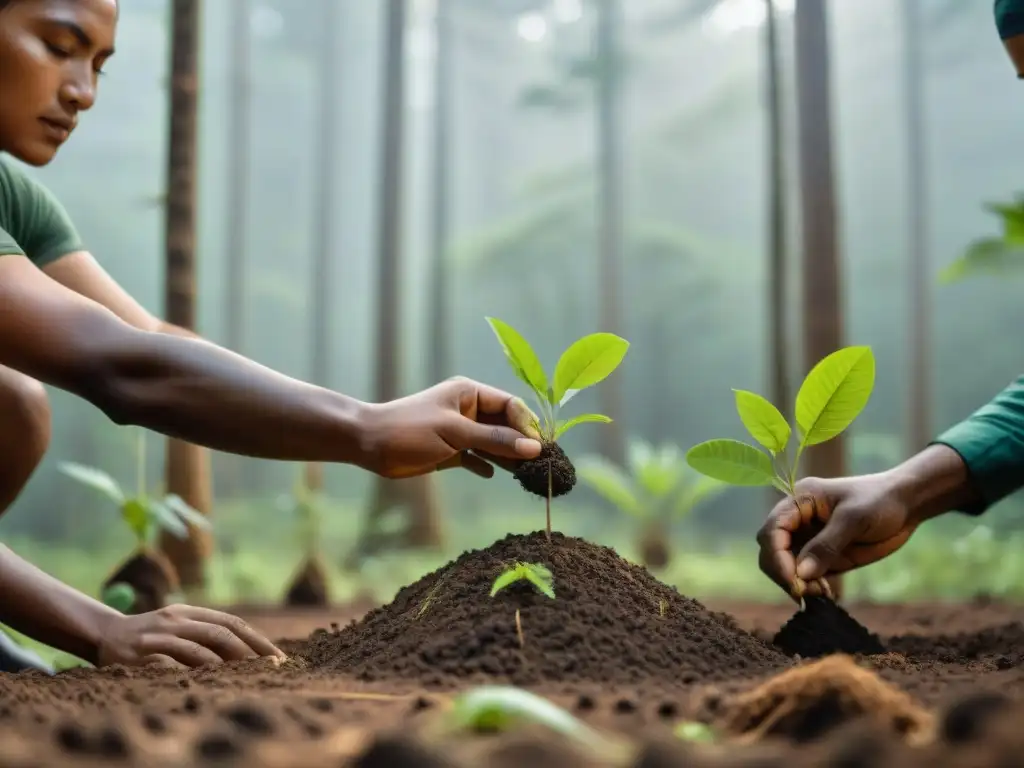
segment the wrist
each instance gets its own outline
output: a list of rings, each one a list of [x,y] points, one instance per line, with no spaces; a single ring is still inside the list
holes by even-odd
[[[373,465],[373,457],[377,449],[377,430],[374,425],[380,406],[345,396],[339,396],[341,401],[335,412],[334,420],[339,433],[337,444],[343,454],[338,457],[338,461],[365,469]]]
[[[888,478],[892,485],[893,492],[907,510],[911,524],[915,527],[926,521],[945,514],[971,502],[975,494],[971,486],[967,466],[957,452],[945,445],[934,444],[887,472]]]

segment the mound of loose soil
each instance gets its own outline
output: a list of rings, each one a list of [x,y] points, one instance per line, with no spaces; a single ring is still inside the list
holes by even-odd
[[[543,443],[541,452],[537,458],[522,462],[514,474],[515,478],[526,491],[546,499],[549,491],[549,471],[550,473],[550,489],[552,498],[568,494],[574,487],[577,480],[575,468],[564,451],[556,442]]]
[[[830,598],[812,595],[806,599],[804,610],[797,613],[780,629],[773,639],[773,643],[786,654],[800,656],[804,658],[816,658],[835,653],[843,653],[856,655],[883,654],[886,650],[877,635],[871,633]]]
[[[555,533],[549,543],[541,532],[528,535],[510,535],[485,550],[472,551],[400,591],[391,603],[370,612],[360,621],[336,631],[319,630],[310,637],[303,654],[314,667],[351,674],[367,681],[393,679],[433,686],[447,686],[485,680],[502,680],[519,685],[574,682],[669,684],[674,685],[758,676],[791,664],[781,653],[739,628],[729,616],[712,612],[653,578],[647,571],[626,561],[611,549]],[[542,563],[553,571],[555,600],[541,595],[530,584],[518,583],[489,597],[494,578],[515,562]],[[519,609],[525,645],[521,649],[514,615]]]
[[[959,662],[994,657],[1007,658],[1011,666],[1019,666],[1024,648],[1024,622],[1014,622],[979,630],[946,635],[925,635],[909,634],[893,638],[888,642],[891,650],[917,658],[948,662]],[[1017,654],[1007,655],[1009,649],[1016,649]]]
[[[285,596],[285,605],[292,607],[307,607],[326,606],[328,602],[328,595],[327,578],[321,562],[315,557],[311,557],[306,560],[294,579]]]
[[[154,550],[146,549],[138,552],[119,567],[102,585],[103,591],[115,583],[128,583],[135,591],[135,601],[127,613],[138,614],[157,610],[165,606],[169,595],[180,588],[177,574],[172,564],[163,554]]]
[[[727,708],[721,724],[725,731],[754,741],[769,737],[782,737],[800,743],[816,740],[839,727],[863,718],[891,733],[912,741],[925,739],[932,727],[932,716],[901,690],[887,683],[871,671],[859,667],[849,656],[836,655],[785,672],[757,687],[736,697]]]

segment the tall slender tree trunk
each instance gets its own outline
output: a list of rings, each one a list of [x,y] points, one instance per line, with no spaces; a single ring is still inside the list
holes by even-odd
[[[599,146],[599,171],[598,230],[600,302],[599,309],[600,331],[623,334],[621,286],[623,239],[623,193],[621,109],[621,74],[622,64],[618,34],[623,22],[619,0],[599,0],[597,25],[597,55],[600,71],[597,81],[596,115]],[[622,372],[617,372],[604,381],[599,389],[603,412],[614,420],[601,429],[602,453],[610,460],[621,465],[626,461],[626,439],[623,423],[625,419]]]
[[[318,148],[317,210],[313,265],[310,274],[310,356],[310,374],[313,383],[325,387],[329,386],[332,367],[330,299],[334,284],[332,225],[335,216],[337,152],[338,142],[336,134],[341,114],[337,85],[340,81],[339,72],[339,29],[340,3],[336,0],[324,0],[320,71],[321,111],[317,144]],[[318,466],[307,467],[306,477],[319,477],[321,491],[323,483],[323,468]]]
[[[830,92],[830,58],[826,10],[827,4],[824,0],[797,0],[795,12],[799,134],[800,140],[800,181],[803,242],[803,295],[804,365],[806,371],[820,359],[844,345],[843,311],[833,163]],[[820,477],[837,477],[846,474],[845,438],[841,435],[830,441],[806,450],[806,475]],[[835,592],[840,593],[841,580],[836,578],[833,585]]]
[[[921,31],[921,6],[919,0],[901,0],[903,35],[903,62],[906,118],[905,122],[907,162],[907,193],[909,217],[908,248],[910,256],[909,271],[909,355],[911,372],[906,402],[908,415],[906,453],[911,455],[923,449],[930,440],[930,417],[932,398],[931,376],[930,299],[930,278],[927,233],[926,124],[924,118]]]
[[[381,182],[379,204],[377,299],[377,343],[375,369],[375,395],[378,402],[393,400],[401,396],[401,306],[399,287],[403,209],[405,96],[405,76],[404,43],[408,11],[407,0],[387,0],[383,130],[381,149]],[[441,545],[440,515],[433,475],[426,475],[398,481],[377,477],[360,540],[349,564],[354,565],[364,556],[391,548],[432,548]],[[408,526],[396,536],[383,535],[378,528],[386,513],[397,506],[407,512]]]
[[[451,0],[436,0],[435,40],[434,117],[433,149],[434,153],[432,208],[432,233],[429,307],[431,314],[427,326],[428,334],[427,347],[429,351],[428,370],[429,384],[433,385],[453,374],[449,337],[449,303],[451,299],[447,252],[449,237],[449,173],[451,137],[450,133],[452,39]]]
[[[766,105],[768,119],[766,149],[768,156],[769,253],[768,274],[768,359],[771,400],[788,419],[793,411],[787,338],[787,271],[786,230],[787,226],[784,143],[782,119],[781,79],[779,61],[778,27],[773,0],[764,0],[766,7],[765,42],[764,48]],[[769,487],[770,509],[778,498],[777,490]]]
[[[174,0],[172,7],[171,84],[170,124],[167,163],[167,187],[165,234],[166,243],[165,315],[168,322],[189,329],[195,329],[195,268],[197,123],[199,80],[198,61],[201,8],[201,0]],[[212,499],[209,454],[205,449],[172,438],[167,444],[166,461],[167,492],[177,494],[203,514],[210,514]],[[194,592],[205,587],[205,564],[212,547],[212,539],[207,532],[191,527],[188,539],[179,539],[165,532],[160,536],[160,546],[178,572],[183,590]]]
[[[248,206],[249,202],[251,141],[251,39],[250,26],[251,0],[231,0],[231,83],[228,125],[228,148],[227,179],[228,189],[227,236],[224,278],[224,344],[228,349],[243,354],[245,350],[245,315],[247,290]],[[244,458],[222,453],[215,460],[221,493],[236,494],[242,492]]]

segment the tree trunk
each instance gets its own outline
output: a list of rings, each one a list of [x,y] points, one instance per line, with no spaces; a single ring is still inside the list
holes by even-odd
[[[310,343],[310,369],[311,381],[319,386],[328,387],[332,368],[331,347],[331,323],[330,300],[334,284],[332,226],[334,218],[336,194],[337,150],[336,130],[340,119],[340,99],[336,87],[339,81],[339,17],[341,10],[336,0],[326,0],[323,4],[324,17],[323,21],[320,74],[321,108],[318,136],[318,151],[317,226],[315,234],[314,256],[310,277]],[[323,467],[307,467],[307,476],[319,478],[322,489]]]
[[[174,0],[172,21],[170,126],[167,162],[167,187],[165,230],[166,243],[165,310],[167,322],[189,329],[195,329],[195,247],[197,123],[199,81],[198,62],[201,0]],[[212,493],[208,451],[200,447],[170,438],[166,454],[166,483],[168,493],[177,494],[203,514],[210,514]],[[177,570],[183,591],[192,592],[205,588],[205,564],[212,548],[212,538],[208,532],[190,526],[188,538],[183,540],[163,531],[158,544]]]
[[[921,32],[921,8],[919,0],[901,0],[902,8],[905,105],[906,110],[907,192],[909,216],[908,248],[910,256],[908,275],[910,289],[909,340],[910,377],[906,403],[909,417],[907,427],[907,456],[912,455],[923,449],[931,439],[930,416],[932,398],[930,356],[930,289],[931,285],[927,239],[926,207],[927,203],[926,154],[926,128],[924,119]]]
[[[599,229],[598,234],[600,297],[599,314],[601,331],[622,334],[621,298],[620,294],[623,229],[622,133],[620,123],[622,112],[620,104],[622,62],[617,38],[622,19],[618,0],[600,0],[597,24],[597,53],[599,69],[595,115],[599,142]],[[603,413],[613,419],[612,423],[603,426],[600,433],[602,453],[610,460],[622,466],[626,458],[626,439],[623,423],[625,419],[622,372],[618,371],[602,383],[598,390]]]
[[[428,368],[430,386],[454,374],[450,357],[448,318],[450,297],[447,252],[449,236],[449,155],[451,125],[450,114],[452,45],[450,0],[437,0],[436,7],[434,105],[434,156],[432,210],[432,236],[429,304],[431,313],[427,327],[429,335],[427,342],[429,353]]]
[[[843,346],[844,338],[842,298],[834,182],[830,98],[830,63],[826,3],[821,0],[797,0],[795,13],[799,132],[803,243],[803,312],[805,372],[819,360]],[[809,449],[805,453],[806,476],[837,477],[846,474],[844,435]],[[833,583],[834,592],[839,596],[841,584],[838,578]]]
[[[399,277],[401,273],[401,240],[403,205],[405,95],[404,43],[408,0],[386,0],[387,28],[385,58],[383,136],[381,151],[381,180],[379,210],[379,245],[377,285],[377,342],[375,372],[375,395],[378,402],[394,400],[400,396],[401,380],[401,305],[399,291]],[[430,475],[401,481],[377,478],[361,536],[349,564],[354,565],[364,556],[386,548],[417,547],[440,547],[442,541],[438,504],[432,501],[434,477]],[[404,508],[408,515],[406,528],[396,537],[381,537],[378,524],[387,511],[396,505]]]

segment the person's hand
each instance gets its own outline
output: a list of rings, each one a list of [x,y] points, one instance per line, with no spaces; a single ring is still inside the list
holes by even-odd
[[[172,605],[147,613],[114,617],[106,627],[98,650],[96,666],[101,667],[116,664],[131,666],[154,664],[176,668],[190,668],[261,657],[274,657],[282,660],[287,657],[269,641],[239,618],[210,609],[185,605]]]
[[[833,479],[808,478],[796,483],[795,496],[779,501],[756,536],[760,546],[759,566],[763,572],[798,602],[805,595],[829,594],[829,588],[824,579],[883,559],[904,545],[920,522],[914,518],[895,485],[883,474]]]
[[[416,394],[389,402],[370,406],[363,429],[364,456],[360,463],[363,467],[388,478],[406,478],[459,465],[483,477],[493,477],[493,462],[511,471],[518,463],[539,456],[541,446],[536,417],[522,400],[495,388],[461,377],[455,377]]]

